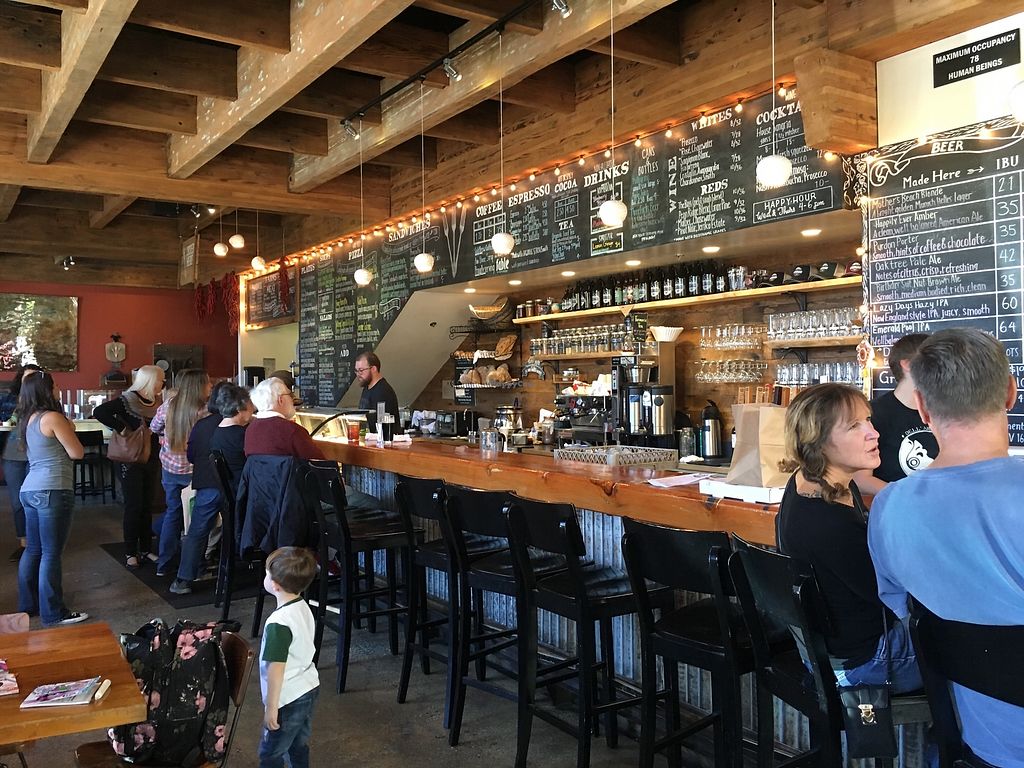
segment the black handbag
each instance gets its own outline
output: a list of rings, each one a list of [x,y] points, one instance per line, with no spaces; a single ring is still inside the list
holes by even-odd
[[[899,755],[891,704],[891,680],[892,676],[890,648],[887,636],[888,628],[883,608],[883,627],[886,663],[886,684],[866,684],[838,689],[847,740],[847,751],[850,758],[894,758]]]

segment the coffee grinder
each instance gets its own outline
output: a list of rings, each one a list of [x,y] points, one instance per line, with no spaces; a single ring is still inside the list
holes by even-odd
[[[675,342],[645,344],[646,324],[641,317],[636,319],[634,339],[630,345],[636,352],[611,358],[612,429],[615,439],[622,444],[652,447],[675,448],[674,425],[675,403]]]

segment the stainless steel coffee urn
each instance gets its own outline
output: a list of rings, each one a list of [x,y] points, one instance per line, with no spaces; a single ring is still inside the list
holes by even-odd
[[[702,411],[701,444],[702,456],[706,459],[716,459],[724,456],[724,450],[722,440],[722,422],[721,415],[716,403],[709,399],[708,404]]]

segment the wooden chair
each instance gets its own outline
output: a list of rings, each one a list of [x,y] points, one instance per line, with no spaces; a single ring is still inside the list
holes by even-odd
[[[0,634],[11,634],[29,631],[29,617],[27,613],[20,613],[4,614],[0,615]],[[33,742],[19,742],[10,744],[0,744],[0,756],[17,754],[23,768],[28,768],[24,752]]]
[[[223,768],[227,764],[241,709],[245,699],[248,683],[255,660],[255,652],[247,641],[237,632],[223,632],[221,643],[226,662],[231,699],[234,706],[230,727],[227,732],[223,759],[217,763],[205,761],[191,768]],[[75,751],[75,760],[78,768],[119,768],[129,764],[116,754],[107,741],[95,741],[79,746]]]

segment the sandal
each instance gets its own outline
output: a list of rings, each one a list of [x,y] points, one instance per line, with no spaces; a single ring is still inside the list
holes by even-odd
[[[131,570],[135,570],[139,569],[141,565],[140,561],[138,557],[134,555],[130,556],[126,556],[125,563],[126,568]]]
[[[147,560],[151,562],[155,563],[159,562],[159,558],[157,554],[152,552],[144,553],[143,557]]]

